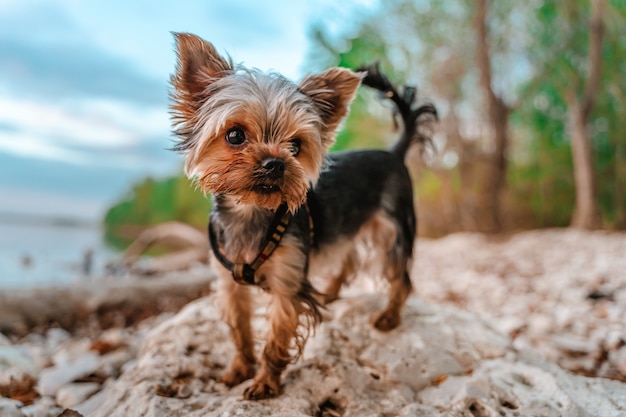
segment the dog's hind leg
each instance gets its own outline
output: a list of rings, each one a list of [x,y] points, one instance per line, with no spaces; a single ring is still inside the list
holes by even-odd
[[[329,283],[324,291],[322,295],[322,301],[324,305],[329,304],[339,298],[340,291],[344,283],[345,283],[354,275],[358,261],[357,262],[358,255],[352,248],[346,256],[339,273],[331,278]]]
[[[373,231],[376,238],[376,244],[384,248],[386,257],[382,272],[390,284],[387,307],[373,319],[373,326],[382,331],[388,331],[397,327],[401,320],[401,311],[412,289],[412,284],[408,273],[413,241],[408,241],[409,233],[404,233],[404,229],[389,215],[380,213],[375,219]]]
[[[388,331],[397,327],[401,321],[401,311],[412,289],[412,284],[408,274],[405,270],[401,275],[394,277],[390,283],[389,298],[387,307],[375,318],[373,323],[376,328],[382,331]]]

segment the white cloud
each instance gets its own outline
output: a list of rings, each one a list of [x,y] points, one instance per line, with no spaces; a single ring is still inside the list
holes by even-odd
[[[81,152],[71,151],[50,143],[43,141],[38,137],[31,134],[20,132],[10,132],[0,131],[0,151],[7,152],[16,155],[31,158],[52,160],[74,164],[83,165],[88,163],[86,155]]]
[[[115,125],[137,139],[148,136],[162,136],[167,137],[171,129],[169,115],[165,108],[147,107],[140,107],[120,102],[116,102],[109,100],[83,100],[82,103],[78,103],[74,107],[77,115],[88,119],[105,120]]]
[[[98,117],[97,113],[84,115],[79,119],[73,112],[62,106],[39,102],[28,101],[12,98],[0,98],[0,122],[13,127],[28,134],[40,136],[43,141],[52,141],[69,144],[84,145],[96,147],[104,147],[117,146],[137,140],[129,132],[121,129],[105,117]]]
[[[76,165],[93,164],[103,166],[129,167],[150,164],[146,159],[127,153],[134,149],[145,149],[146,144],[155,148],[165,148],[169,146],[170,124],[166,109],[138,107],[126,103],[107,100],[75,100],[71,102],[55,103],[35,102],[4,97],[0,97],[0,126],[6,126],[0,129],[0,151],[26,157],[59,161]],[[147,144],[156,138],[163,138],[162,143]],[[105,159],[102,155],[102,151],[108,151]]]

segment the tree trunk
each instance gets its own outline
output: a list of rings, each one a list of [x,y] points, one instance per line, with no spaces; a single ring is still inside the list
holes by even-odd
[[[616,213],[615,228],[620,229],[626,228],[626,213],[624,210],[624,199],[625,195],[624,191],[626,188],[626,182],[624,174],[624,168],[626,161],[624,158],[624,151],[623,147],[619,141],[616,141],[616,147],[614,167],[615,174],[614,207],[617,208]]]
[[[502,192],[506,185],[507,155],[509,138],[508,123],[509,109],[500,97],[496,96],[492,86],[492,75],[486,23],[487,8],[486,0],[475,0],[474,28],[476,36],[476,61],[480,74],[480,86],[486,102],[488,120],[493,129],[494,151],[489,157],[483,185],[484,189],[482,205],[485,215],[483,223],[483,231],[493,233],[502,231],[501,207],[500,202]]]
[[[576,202],[575,208],[571,222],[572,227],[584,229],[593,229],[599,227],[599,218],[596,200],[596,188],[593,163],[593,155],[590,141],[587,134],[585,116],[581,105],[576,98],[572,98],[568,104],[569,110],[569,119],[571,134],[571,141],[576,193]]]
[[[596,200],[596,184],[594,176],[593,155],[590,137],[587,130],[587,126],[595,101],[600,81],[601,56],[602,42],[604,30],[603,19],[603,8],[604,0],[591,0],[592,10],[589,41],[589,72],[584,91],[582,102],[573,94],[568,97],[569,117],[575,182],[576,196],[576,204],[571,222],[571,227],[587,229],[594,229],[600,227],[600,218]]]

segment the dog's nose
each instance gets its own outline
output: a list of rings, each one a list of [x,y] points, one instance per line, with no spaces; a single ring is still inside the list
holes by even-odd
[[[261,164],[266,173],[269,177],[273,179],[277,179],[283,176],[285,169],[285,164],[282,159],[270,157],[263,160]]]

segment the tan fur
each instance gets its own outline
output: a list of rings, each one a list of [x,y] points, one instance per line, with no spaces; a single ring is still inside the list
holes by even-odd
[[[361,80],[362,75],[357,76],[340,68],[332,68],[321,74],[311,75],[303,79],[300,85],[301,90],[313,98],[321,112],[324,124],[322,134],[325,151],[333,144],[337,128],[348,112],[350,103],[352,101],[353,93],[359,85]]]
[[[246,399],[263,398],[279,394],[280,374],[285,367],[300,356],[308,336],[320,319],[312,300],[307,298],[302,292],[302,284],[305,280],[303,266],[306,262],[305,254],[300,250],[300,241],[287,236],[271,257],[257,272],[259,279],[259,286],[267,290],[271,297],[268,313],[269,327],[261,362],[261,367],[253,383],[246,391]],[[252,303],[250,296],[250,288],[235,283],[230,273],[215,261],[220,271],[221,283],[219,296],[224,319],[231,327],[233,338],[238,351],[229,369],[222,377],[222,381],[230,386],[235,385],[254,375],[254,366],[256,362],[252,348],[254,344],[250,328]],[[251,258],[249,254],[243,258]]]
[[[229,386],[233,386],[253,377],[255,373],[255,367],[256,361],[254,351],[254,341],[250,323],[253,305],[251,298],[250,288],[239,285],[233,281],[230,272],[219,266],[218,270],[220,277],[220,285],[219,298],[224,321],[230,326],[234,342],[237,349],[236,354],[228,371],[222,375],[221,381]],[[216,262],[212,262],[213,265],[220,265]]]
[[[233,125],[241,126],[249,136],[249,143],[234,152],[232,148],[223,139],[229,126],[220,131],[214,138],[204,138],[198,150],[188,157],[189,170],[196,173],[200,187],[206,192],[217,193],[227,193],[238,198],[241,203],[276,209],[283,201],[287,202],[291,210],[295,211],[303,202],[312,179],[317,177],[322,162],[319,149],[310,149],[315,141],[305,140],[297,160],[289,150],[289,140],[294,137],[303,138],[307,136],[303,130],[296,135],[285,135],[285,141],[271,144],[264,143],[260,127],[250,124],[237,123]],[[269,157],[277,157],[285,161],[285,177],[276,183],[282,192],[268,195],[260,195],[252,191],[255,172],[260,172],[261,161]],[[285,178],[293,179],[287,182]]]
[[[313,255],[311,259],[310,272],[311,279],[315,284],[319,281],[327,281],[325,287],[323,301],[327,303],[331,302],[338,298],[341,287],[358,271],[367,273],[372,276],[383,276],[390,284],[388,307],[373,320],[376,327],[387,331],[399,324],[401,309],[411,291],[410,285],[404,282],[402,278],[408,267],[394,251],[397,230],[394,222],[382,211],[376,213],[362,225],[358,233],[353,239],[340,241],[320,252]],[[383,323],[383,316],[388,318],[389,323]],[[396,323],[393,327],[389,327],[392,323]]]
[[[177,44],[177,66],[175,74],[170,81],[175,90],[171,93],[172,104],[171,109],[173,124],[181,127],[180,133],[188,134],[189,129],[198,122],[197,111],[207,96],[203,86],[212,80],[223,76],[233,70],[233,64],[220,56],[211,44],[194,35],[183,33],[174,34]]]
[[[316,253],[312,254],[309,274],[313,279],[320,278],[327,281],[324,277],[345,275],[344,281],[349,281],[350,276],[357,270],[371,276],[384,276],[388,281],[398,274],[391,270],[390,265],[381,262],[387,259],[387,254],[391,252],[396,238],[396,227],[392,220],[383,212],[377,212],[367,221],[361,227],[357,235],[350,239],[342,239]]]

